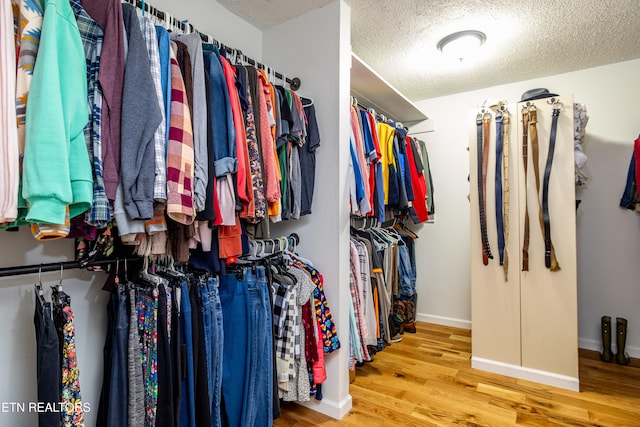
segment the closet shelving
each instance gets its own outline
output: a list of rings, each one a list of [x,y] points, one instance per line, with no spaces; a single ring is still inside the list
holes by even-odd
[[[351,55],[351,92],[352,96],[356,97],[361,104],[373,108],[376,112],[384,115],[407,126],[421,122],[429,118],[411,101],[404,95],[391,85],[381,76],[353,52]]]

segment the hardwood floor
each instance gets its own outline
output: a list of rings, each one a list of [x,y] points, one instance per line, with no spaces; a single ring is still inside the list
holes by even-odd
[[[296,404],[285,404],[282,409],[282,417],[274,422],[275,427],[330,426],[378,427],[387,426],[544,426],[553,425],[576,426],[616,426],[625,427],[640,426],[640,359],[633,359],[628,367],[600,362],[598,352],[580,350],[580,393],[573,392],[471,369],[471,342],[470,331],[418,322],[416,334],[404,334],[402,342],[390,346],[375,355],[375,361],[357,369],[356,377],[350,388],[353,401],[353,408],[342,420],[337,421]]]

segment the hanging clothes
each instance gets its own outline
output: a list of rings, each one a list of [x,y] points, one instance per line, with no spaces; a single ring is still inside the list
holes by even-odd
[[[61,416],[61,424],[67,426],[80,427],[84,427],[84,410],[82,404],[81,392],[75,340],[75,334],[74,315],[70,305],[71,301],[70,297],[59,287],[54,287],[52,294],[54,323],[58,332],[58,339],[60,347],[61,387],[60,402],[62,410],[60,414]]]
[[[350,107],[351,115],[351,151],[349,175],[348,181],[350,190],[352,215],[359,217],[372,216],[382,223],[388,217],[400,217],[411,216],[415,223],[427,222],[429,209],[433,209],[433,204],[429,197],[429,190],[432,196],[432,186],[430,172],[421,158],[426,157],[426,146],[424,156],[418,142],[407,136],[407,130],[383,117],[376,117],[372,112],[357,106],[355,100]]]
[[[25,119],[31,124],[26,128],[23,170],[23,195],[29,204],[29,210],[26,219],[35,223],[64,224],[67,208],[72,218],[84,212],[91,206],[93,191],[91,166],[88,156],[83,130],[88,121],[86,67],[82,43],[71,7],[68,2],[49,0],[45,3],[43,26],[38,56],[34,69]]]

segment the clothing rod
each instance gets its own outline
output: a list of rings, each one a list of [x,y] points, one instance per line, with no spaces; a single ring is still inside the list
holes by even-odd
[[[65,270],[80,269],[92,266],[102,266],[116,263],[117,261],[126,262],[138,262],[143,258],[133,258],[111,259],[94,261],[82,266],[79,261],[70,261],[53,263],[39,264],[20,266],[6,267],[0,268],[0,277],[5,277],[30,274],[35,274],[41,272],[47,272]]]
[[[224,50],[230,54],[237,54],[242,55],[246,62],[262,70],[271,70],[276,78],[286,81],[290,86],[291,90],[296,91],[301,87],[301,80],[297,77],[292,79],[285,78],[284,74],[278,72],[267,66],[244,55],[241,50],[226,46],[210,36],[197,30],[192,24],[179,20],[164,12],[155,8],[145,1],[139,0],[123,0],[143,11],[151,14],[161,20],[171,25],[179,28],[186,33],[187,31],[198,34],[204,43],[213,43],[220,49]]]

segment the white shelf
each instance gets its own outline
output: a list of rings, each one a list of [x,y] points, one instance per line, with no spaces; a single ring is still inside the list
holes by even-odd
[[[356,54],[352,53],[351,76],[351,94],[358,99],[360,104],[373,108],[377,112],[382,114],[395,121],[403,123],[405,126],[429,119],[414,103],[392,86],[382,77],[359,58]]]

